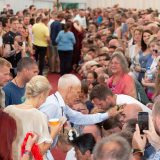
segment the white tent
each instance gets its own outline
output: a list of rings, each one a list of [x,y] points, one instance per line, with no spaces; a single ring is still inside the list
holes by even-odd
[[[121,7],[130,8],[141,8],[143,9],[148,8],[159,9],[160,11],[160,0],[59,0],[60,2],[71,3],[79,3],[79,7],[82,8],[92,7],[91,8],[101,7],[103,8],[108,6],[112,6],[115,4],[119,3]],[[51,8],[52,6],[53,0],[0,0],[0,10],[2,10],[2,9],[6,4],[10,4],[12,8],[16,11],[21,10],[28,7],[29,5],[34,4],[35,4],[37,8]]]

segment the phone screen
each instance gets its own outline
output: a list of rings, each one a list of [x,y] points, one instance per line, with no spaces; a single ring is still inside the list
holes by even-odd
[[[140,130],[140,134],[144,134],[143,131],[144,130],[148,130],[149,128],[149,117],[148,112],[139,112],[138,115],[138,123]]]

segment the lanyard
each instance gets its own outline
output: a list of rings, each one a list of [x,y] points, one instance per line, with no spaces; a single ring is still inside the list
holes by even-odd
[[[59,104],[59,105],[61,109],[62,118],[64,115],[63,106],[60,106],[60,103],[57,96],[56,95],[55,93],[54,96]]]
[[[64,113],[63,106],[60,106],[60,103],[57,96],[56,95],[55,93],[54,95],[56,99],[59,104],[59,105],[61,108],[62,118],[64,115]],[[64,124],[62,128],[63,130],[63,134],[64,132]],[[67,117],[67,116],[66,115],[66,117]]]

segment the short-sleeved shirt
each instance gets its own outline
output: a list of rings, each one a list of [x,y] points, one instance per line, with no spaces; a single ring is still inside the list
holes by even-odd
[[[3,35],[3,44],[10,44],[10,45],[14,43],[14,39],[18,34],[19,33],[15,33],[11,31],[7,32],[7,33]]]
[[[28,109],[24,109],[16,107],[15,105],[11,105],[4,109],[5,113],[6,112],[16,120],[17,130],[17,135],[15,140],[13,143],[13,149],[12,153],[13,157],[13,160],[20,160],[21,146],[25,137],[28,132],[34,132],[38,134],[39,136],[38,142],[36,143],[40,144],[44,142],[48,143],[52,143],[52,139],[49,133],[47,119],[46,115],[41,112],[35,108]],[[44,159],[46,159],[45,157],[44,155]]]
[[[25,87],[21,88],[16,85],[12,82],[8,82],[3,88],[3,89],[5,93],[5,104],[6,106],[14,104],[20,104],[22,103],[24,99],[23,98],[25,91]]]
[[[45,24],[41,23],[37,23],[33,25],[32,29],[34,40],[33,44],[37,46],[43,47],[47,47],[48,46],[47,37],[49,37],[49,30],[48,28]]]

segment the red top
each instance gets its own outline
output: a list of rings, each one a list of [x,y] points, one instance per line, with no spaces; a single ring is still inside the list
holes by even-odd
[[[115,94],[123,94],[131,96],[135,98],[136,98],[136,92],[135,83],[132,77],[126,73],[125,75],[124,73],[116,84],[113,84],[113,81],[115,76],[111,76],[108,80],[107,82],[108,86],[112,91]]]

